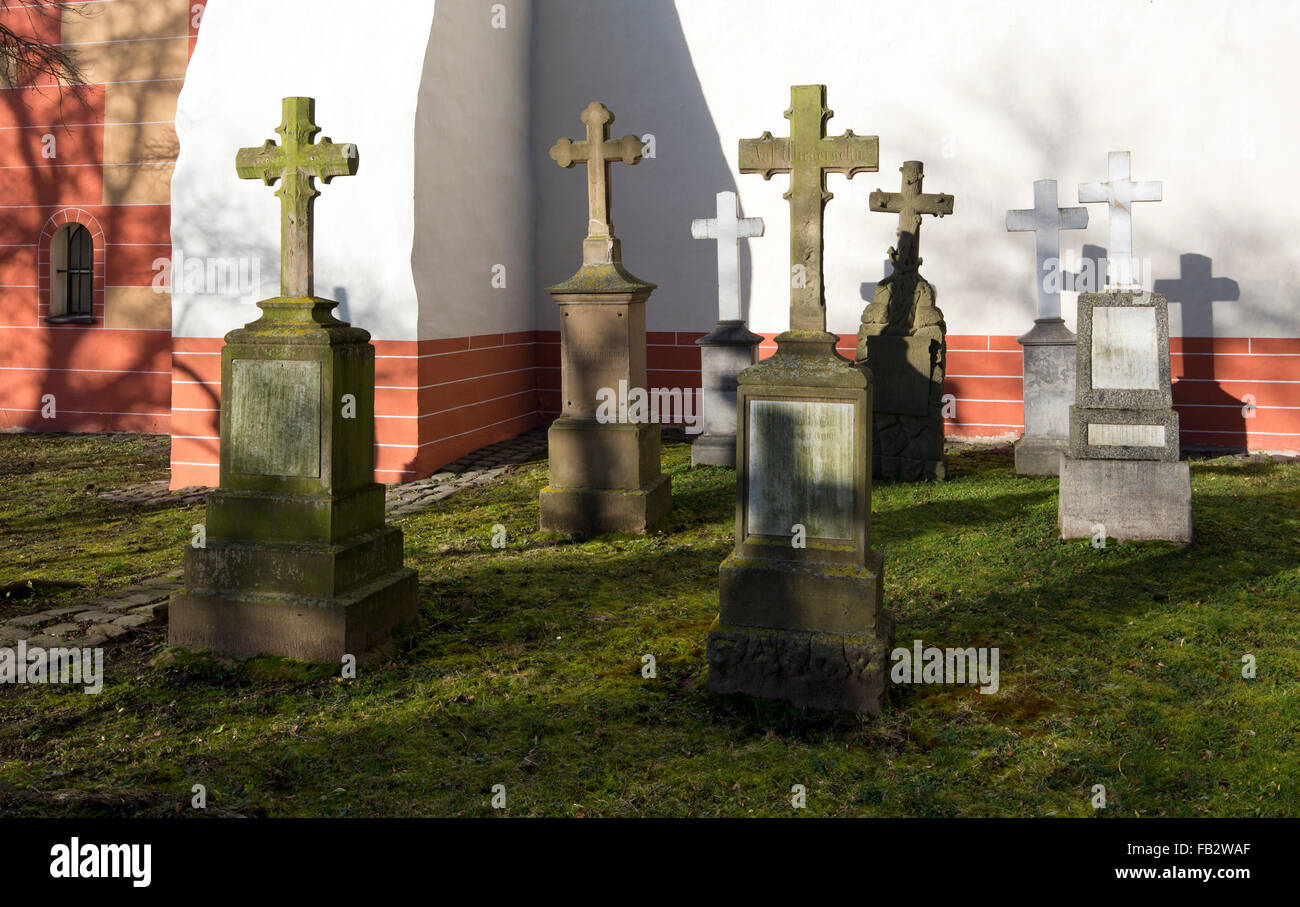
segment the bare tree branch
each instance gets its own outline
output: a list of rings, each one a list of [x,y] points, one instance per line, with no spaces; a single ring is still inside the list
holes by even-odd
[[[62,45],[48,42],[40,36],[39,20],[52,18],[61,22],[64,8],[62,4],[42,6],[16,0],[0,0],[0,14],[9,14],[0,19],[0,81],[9,86],[32,85],[43,76],[59,84],[79,87],[86,84],[84,74],[77,63],[75,51],[65,49]],[[19,20],[25,17],[27,21],[26,28]]]

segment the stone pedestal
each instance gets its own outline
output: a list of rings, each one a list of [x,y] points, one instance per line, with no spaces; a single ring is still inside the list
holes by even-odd
[[[719,321],[712,331],[695,342],[701,347],[702,400],[699,407],[704,431],[694,441],[692,447],[692,466],[707,464],[734,468],[736,464],[736,394],[739,372],[757,362],[760,336],[748,330],[743,320]]]
[[[1179,418],[1172,405],[1167,298],[1161,294],[1115,290],[1079,296],[1079,336],[1076,361],[1076,404],[1070,408],[1069,450],[1062,459],[1058,518],[1062,539],[1095,536],[1099,524],[1107,538],[1164,539],[1186,545],[1192,541],[1190,474],[1186,463],[1179,463]]]
[[[345,655],[361,656],[388,643],[393,630],[416,620],[417,574],[403,565],[402,531],[384,524],[384,488],[373,481],[374,351],[367,332],[332,317],[335,302],[312,297],[280,297],[261,302],[262,318],[227,335],[222,354],[220,486],[207,500],[206,547],[186,549],[183,590],[173,595],[169,610],[169,644],[238,655],[277,655],[312,661],[338,661]]]
[[[671,509],[671,480],[660,472],[660,426],[647,420],[646,414],[629,413],[628,398],[637,389],[646,394],[645,302],[655,286],[638,280],[617,264],[585,265],[572,279],[548,289],[561,309],[562,415],[549,428],[549,482],[540,494],[540,525],[543,530],[572,534],[615,532],[641,533],[651,528]],[[599,406],[601,395],[620,397],[615,418],[609,418]]]
[[[776,355],[744,370],[739,375],[736,546],[720,568],[720,613],[708,636],[709,686],[715,692],[741,692],[815,708],[879,713],[888,683],[888,657],[893,637],[893,622],[883,603],[882,558],[870,548],[870,376],[834,352],[836,337],[823,331],[789,331],[779,336]]]
[[[1082,538],[1094,536],[1101,526],[1107,539],[1116,541],[1164,539],[1186,546],[1193,542],[1190,473],[1186,461],[1083,459],[1061,456],[1058,524],[1062,538]]]
[[[1025,428],[1022,437],[1015,443],[1015,468],[1019,475],[1058,475],[1060,455],[1067,450],[1069,435],[1069,411],[1075,395],[1076,338],[1060,318],[1039,318],[1028,333],[1018,338],[1023,350],[1023,395]]]

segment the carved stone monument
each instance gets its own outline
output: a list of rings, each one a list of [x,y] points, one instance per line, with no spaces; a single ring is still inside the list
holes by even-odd
[[[1023,350],[1022,387],[1025,429],[1015,446],[1016,473],[1023,475],[1058,475],[1060,455],[1067,448],[1069,432],[1069,408],[1074,399],[1076,339],[1061,317],[1060,292],[1063,273],[1061,269],[1059,231],[1065,229],[1084,229],[1088,223],[1088,210],[1082,207],[1058,208],[1057,181],[1046,179],[1034,181],[1034,209],[1008,210],[1006,217],[1007,231],[1034,231],[1036,243],[1037,318],[1031,331],[1018,338]]]
[[[1110,251],[1105,292],[1079,295],[1076,402],[1070,411],[1069,451],[1061,460],[1058,518],[1061,538],[1164,539],[1188,546],[1192,540],[1191,490],[1188,463],[1179,460],[1179,418],[1172,406],[1167,297],[1145,291],[1133,278],[1131,203],[1161,200],[1160,182],[1134,182],[1129,175],[1129,152],[1110,153],[1108,182],[1079,185],[1080,202],[1107,202],[1110,207]]]
[[[313,296],[313,180],[356,174],[358,161],[355,145],[317,141],[312,98],[284,98],[280,140],[237,152],[238,176],[281,185],[276,192],[282,203],[280,297],[259,301],[262,317],[226,335],[223,351],[220,432],[220,486],[206,501],[205,545],[186,549],[183,590],[174,594],[169,609],[169,644],[241,655],[278,655],[313,661],[338,661],[347,654],[359,656],[386,644],[397,627],[415,622],[418,577],[403,565],[402,531],[384,524],[384,488],[374,482],[374,351],[367,332],[332,316],[336,302]]]
[[[692,447],[692,466],[704,464],[734,467],[736,463],[736,395],[738,372],[756,362],[761,337],[749,331],[741,314],[741,294],[739,282],[739,243],[741,239],[763,235],[764,225],[761,218],[740,218],[738,200],[734,192],[724,191],[717,194],[716,218],[693,220],[692,237],[717,240],[719,319],[714,329],[696,342],[701,348],[702,401],[701,414],[704,431],[694,441]]]
[[[586,163],[589,209],[588,234],[583,243],[583,266],[568,280],[548,288],[561,311],[562,414],[548,429],[549,482],[540,495],[540,528],[564,533],[645,532],[671,509],[671,480],[660,472],[660,427],[646,420],[629,420],[628,408],[621,403],[616,420],[601,420],[597,401],[603,393],[646,387],[645,302],[656,286],[632,276],[622,265],[620,245],[610,222],[609,165],[613,160],[634,165],[642,159],[642,141],[633,134],[614,141],[607,137],[614,115],[600,103],[592,101],[580,116],[587,129],[584,142],[560,138],[549,153],[561,168]]]
[[[741,692],[816,708],[879,712],[888,682],[887,663],[893,636],[893,620],[883,603],[881,556],[870,549],[870,374],[835,353],[836,335],[827,332],[822,263],[826,172],[853,175],[878,168],[878,139],[873,136],[826,136],[825,85],[791,87],[790,138],[763,137],[739,141],[739,166],[742,173],[790,173],[791,276],[790,329],[778,336],[776,354],[740,372],[738,394],[736,546],[720,567],[720,614],[708,633],[709,686],[716,692]]]
[[[875,190],[870,197],[870,210],[898,214],[897,245],[888,251],[893,271],[878,284],[871,303],[864,308],[858,336],[857,363],[870,369],[874,379],[873,452],[872,475],[913,481],[944,478],[942,401],[946,351],[946,328],[941,311],[935,306],[935,288],[920,275],[919,237],[923,214],[941,217],[953,213],[954,196],[922,193],[923,163],[909,160],[901,167],[903,185],[899,194]]]

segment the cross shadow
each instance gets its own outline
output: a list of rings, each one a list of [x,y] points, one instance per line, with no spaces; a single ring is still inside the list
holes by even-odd
[[[1203,444],[1187,445],[1242,452],[1248,449],[1243,401],[1226,391],[1216,378],[1213,307],[1215,302],[1234,302],[1240,299],[1239,284],[1233,279],[1212,276],[1212,258],[1196,253],[1185,253],[1180,256],[1180,278],[1155,280],[1154,290],[1167,296],[1170,302],[1181,305],[1182,327],[1182,371],[1173,386],[1174,405],[1180,409],[1181,433],[1193,432],[1209,439]]]
[[[1080,271],[1062,271],[1062,287],[1064,291],[1079,293],[1090,293],[1101,292],[1104,286],[1107,263],[1107,248],[1093,244],[1086,244],[1082,247]]]

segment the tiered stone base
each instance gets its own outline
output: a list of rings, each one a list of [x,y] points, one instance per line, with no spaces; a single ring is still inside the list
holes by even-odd
[[[384,527],[335,545],[210,540],[206,548],[186,550],[184,590],[173,594],[169,609],[168,644],[243,656],[274,655],[316,662],[339,662],[345,654],[361,658],[388,643],[395,628],[415,623],[418,585],[415,571],[402,566],[402,534],[400,529]]]
[[[558,418],[547,432],[550,462],[549,483],[540,493],[540,529],[568,534],[594,534],[608,532],[642,533],[650,529],[671,509],[671,483],[669,477],[660,472],[660,427],[656,424],[601,423],[594,420],[565,417]]]
[[[943,480],[947,474],[943,451],[944,438],[942,418],[939,413],[923,416],[889,413],[876,411],[873,418],[872,477],[901,479],[906,481]]]
[[[1061,539],[1093,537],[1100,525],[1107,539],[1116,541],[1164,539],[1187,547],[1193,540],[1191,492],[1189,467],[1186,461],[1083,459],[1061,456],[1058,522]]]

